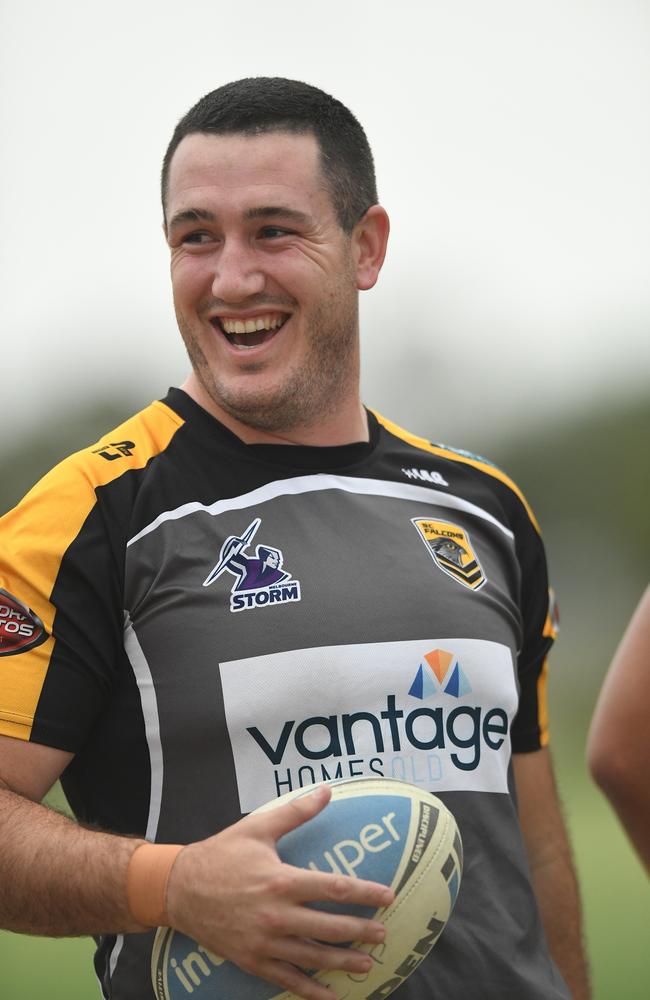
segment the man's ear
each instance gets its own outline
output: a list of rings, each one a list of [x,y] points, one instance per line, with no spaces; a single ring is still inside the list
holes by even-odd
[[[388,215],[380,205],[373,205],[367,211],[354,228],[351,236],[353,257],[355,268],[357,286],[358,290],[367,290],[373,287],[376,282],[385,257],[390,226]]]

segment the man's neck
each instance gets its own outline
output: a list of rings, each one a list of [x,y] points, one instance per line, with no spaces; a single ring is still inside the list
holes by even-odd
[[[245,444],[275,444],[313,446],[337,446],[360,442],[366,442],[370,439],[366,412],[358,396],[339,407],[332,415],[311,424],[279,431],[273,432],[250,426],[234,417],[215,402],[192,372],[180,387],[199,405],[217,419]]]

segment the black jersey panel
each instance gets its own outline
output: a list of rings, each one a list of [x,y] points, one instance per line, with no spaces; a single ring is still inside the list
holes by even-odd
[[[109,698],[119,665],[123,661],[120,571],[115,563],[100,510],[95,506],[62,560],[60,570],[50,599],[56,610],[53,627],[55,645],[36,710],[31,740],[76,752],[82,747]]]
[[[62,776],[61,781],[65,794],[77,818],[81,821],[108,831],[125,835],[145,836],[150,804],[151,766],[140,697],[134,675],[123,649],[111,698],[104,706],[83,746],[73,759]],[[120,810],[116,812],[113,803],[120,800]]]

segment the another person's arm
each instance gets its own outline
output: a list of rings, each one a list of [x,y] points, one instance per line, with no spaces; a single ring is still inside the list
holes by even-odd
[[[590,728],[587,747],[587,760],[592,775],[612,805],[650,875],[650,587],[647,588],[635,612],[616,652],[602,687]]]
[[[530,864],[533,884],[551,954],[570,990],[573,1000],[587,1000],[591,996],[586,955],[582,938],[581,911],[578,886],[569,843],[557,793],[549,750],[545,748],[533,752],[513,754],[513,762],[521,827]]]
[[[378,922],[325,913],[304,907],[308,900],[346,901],[377,907],[390,903],[393,894],[386,887],[352,878],[294,868],[281,862],[274,847],[278,838],[316,815],[328,802],[328,790],[323,789],[262,815],[251,815],[214,836],[184,848],[177,857],[168,880],[166,903],[171,925],[194,938],[211,951],[307,1000],[332,1000],[336,996],[294,967],[366,971],[371,960],[361,953],[324,944],[354,940],[381,941],[384,931]],[[148,929],[133,918],[127,901],[127,872],[132,854],[144,841],[86,829],[38,802],[69,762],[71,754],[0,735],[0,925],[8,930],[51,936],[138,932]]]

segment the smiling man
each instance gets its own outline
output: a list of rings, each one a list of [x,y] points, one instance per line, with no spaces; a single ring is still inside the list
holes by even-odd
[[[486,460],[414,437],[363,406],[359,397],[358,292],[374,286],[383,262],[390,225],[377,197],[371,151],[359,123],[341,103],[306,83],[260,78],[231,83],[205,96],[178,124],[164,159],[162,197],[176,315],[192,366],[186,382],[50,472],[0,524],[0,925],[15,931],[47,935],[96,934],[96,966],[104,998],[126,1000],[211,994],[221,957],[305,1000],[333,1000],[334,994],[304,970],[342,969],[358,980],[380,954],[385,930],[377,920],[335,916],[305,903],[342,900],[373,909],[393,899],[386,887],[334,872],[291,868],[277,856],[277,840],[328,806],[327,779],[374,774],[406,779],[438,794],[455,814],[465,847],[465,874],[454,915],[434,950],[394,994],[396,1000],[443,996],[452,1000],[554,1000],[588,997],[577,889],[549,760],[544,700],[546,660],[555,632],[543,549],[535,517],[515,484]],[[179,966],[154,933],[161,925],[191,938],[188,959]],[[59,776],[79,824],[38,804]],[[318,784],[317,790],[271,812],[247,815],[285,792]],[[336,945],[352,939],[373,945],[373,955]]]
[[[363,204],[351,228],[339,219],[321,167],[321,152],[315,135],[265,131],[251,134],[188,134],[167,161],[163,193],[176,315],[194,370],[183,387],[198,402],[245,441],[291,441],[297,443],[340,444],[367,439],[367,422],[359,398],[359,352],[357,290],[373,286],[383,260],[388,232],[387,214],[377,204]]]

